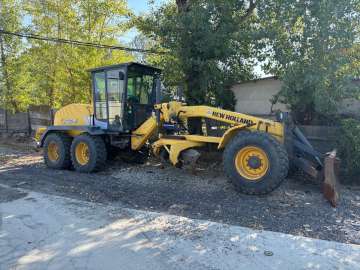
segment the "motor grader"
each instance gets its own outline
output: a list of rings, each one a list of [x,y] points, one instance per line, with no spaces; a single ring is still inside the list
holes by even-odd
[[[186,163],[194,164],[199,156],[198,149],[222,151],[224,171],[237,190],[243,193],[257,195],[269,193],[279,186],[289,173],[289,167],[300,169],[317,178],[324,178],[324,157],[315,150],[299,129],[290,123],[284,113],[279,113],[276,121],[261,118],[208,106],[190,106],[178,101],[161,103],[161,83],[159,78],[161,71],[156,68],[136,63],[121,64],[91,69],[93,104],[71,104],[57,111],[51,126],[37,130],[36,137],[39,146],[43,148],[44,161],[47,167],[54,169],[67,169],[72,168],[81,173],[89,173],[101,170],[105,166],[110,153],[130,153],[130,158],[145,158],[149,148],[155,156],[168,161],[175,166],[180,167]],[[325,179],[327,197],[336,204],[337,197],[333,164],[329,163],[329,180]]]

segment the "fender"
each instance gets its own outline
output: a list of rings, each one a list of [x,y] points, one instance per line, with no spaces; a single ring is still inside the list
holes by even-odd
[[[218,149],[223,149],[228,143],[236,134],[238,131],[246,129],[249,126],[246,124],[241,124],[243,125],[238,125],[231,128],[226,131],[222,137],[218,145]]]
[[[67,133],[73,132],[81,134],[82,133],[87,133],[91,135],[101,135],[105,134],[104,129],[103,131],[100,127],[90,126],[50,126],[46,128],[46,129],[42,134],[38,142],[38,147],[43,147],[44,142],[47,135],[50,133],[58,131],[62,132]]]

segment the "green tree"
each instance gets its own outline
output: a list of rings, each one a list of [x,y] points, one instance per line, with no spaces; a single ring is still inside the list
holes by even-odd
[[[252,78],[252,65],[251,61],[253,54],[251,43],[252,37],[252,15],[255,8],[255,1],[219,0],[183,0],[166,4],[150,14],[137,19],[136,24],[143,34],[155,42],[154,48],[167,51],[167,55],[161,56],[150,56],[148,60],[162,67],[164,71],[165,82],[168,87],[184,83],[184,92],[189,104],[208,104],[230,108],[234,107],[234,98],[230,88],[234,82]]]
[[[17,58],[17,56],[22,47],[21,45],[21,41],[17,38],[0,34],[0,102],[0,106],[6,109],[17,111],[20,109],[17,99],[21,89],[21,82],[19,72],[20,64]],[[20,5],[19,1],[13,0],[0,0],[0,29],[11,31],[18,31],[21,27],[20,15],[21,13]]]
[[[317,117],[335,115],[339,104],[343,99],[353,97],[358,98],[360,89],[350,82],[356,74],[349,68],[354,65],[354,55],[349,54],[358,38],[360,5],[358,0],[313,0],[305,1],[283,0],[270,0],[259,3],[258,12],[261,34],[259,45],[269,62],[266,67],[268,71],[277,75],[283,80],[284,85],[279,95],[275,97],[275,101],[279,101],[288,105],[295,114],[298,120],[304,122],[311,122]]]
[[[53,107],[60,107],[67,104],[77,102],[91,102],[90,79],[86,70],[93,67],[122,62],[131,60],[132,56],[124,52],[103,50],[88,47],[84,47],[34,40],[30,40],[28,49],[20,56],[26,65],[26,69],[29,74],[28,79],[28,93],[32,103],[39,104],[47,104]],[[125,0],[111,0],[107,1],[95,0],[83,0],[79,1],[71,0],[46,0],[40,1],[32,0],[24,2],[24,8],[31,20],[30,28],[32,32],[44,36],[106,44],[118,44],[118,37],[126,30],[126,20],[129,14]]]

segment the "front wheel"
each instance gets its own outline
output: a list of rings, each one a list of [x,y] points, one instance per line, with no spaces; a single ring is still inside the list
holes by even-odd
[[[92,136],[85,134],[87,135],[81,135],[75,138],[74,139],[71,146],[71,159],[74,167],[76,171],[84,173],[89,173],[99,171],[104,167],[106,162],[107,156],[106,146],[103,139],[99,136]]]
[[[287,175],[289,166],[288,156],[286,150],[283,145],[270,135],[266,133],[256,132],[245,132],[236,134],[226,147],[223,155],[224,169],[226,173],[237,190],[246,194],[259,195],[269,193],[280,185]]]

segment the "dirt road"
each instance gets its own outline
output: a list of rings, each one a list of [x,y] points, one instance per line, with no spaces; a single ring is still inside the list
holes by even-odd
[[[110,163],[105,171],[95,174],[80,174],[73,171],[56,171],[45,168],[40,154],[20,147],[0,145],[0,184],[21,188],[47,194],[52,194],[81,200],[126,207],[141,210],[148,210],[173,214],[187,217],[214,221],[257,229],[279,232],[347,243],[360,244],[360,186],[342,186],[340,207],[334,209],[323,199],[319,185],[299,177],[295,179],[287,179],[281,187],[270,195],[258,197],[237,194],[222,173],[220,163],[202,164],[195,174],[191,172],[169,167],[164,168],[154,161],[142,166],[127,164],[119,161]],[[0,200],[5,201],[16,200],[19,194],[9,194],[0,188]]]

